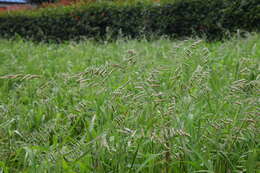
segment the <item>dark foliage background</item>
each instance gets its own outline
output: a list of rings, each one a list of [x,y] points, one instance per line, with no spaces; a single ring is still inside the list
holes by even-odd
[[[18,35],[21,37],[41,41],[51,40],[60,41],[68,40],[72,39],[76,40],[83,37],[87,38],[102,39],[115,39],[119,37],[125,37],[136,38],[142,36],[148,37],[166,35],[172,37],[179,37],[196,35],[206,37],[210,40],[215,39],[220,39],[229,34],[235,32],[239,29],[245,31],[259,31],[260,25],[260,0],[183,0],[181,1],[162,3],[138,3],[128,4],[108,2],[75,5],[63,7],[49,8],[40,9],[35,11],[19,12],[5,13],[0,15],[0,37],[7,38],[11,38]]]

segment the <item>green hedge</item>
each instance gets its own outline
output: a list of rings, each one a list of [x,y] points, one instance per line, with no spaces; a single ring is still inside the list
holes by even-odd
[[[47,3],[53,3],[58,1],[56,0],[30,0],[30,3],[38,4]]]
[[[238,29],[249,31],[259,31],[260,25],[260,4],[259,0],[181,0],[176,2],[160,3],[147,3],[119,4],[111,2],[95,3],[87,5],[40,9],[41,10],[19,13],[21,12],[8,13],[0,15],[0,37],[11,38],[16,35],[26,38],[40,41],[47,40],[54,40],[59,41],[82,38],[82,37],[99,39],[114,38],[125,36],[135,38],[140,36],[161,35],[175,36],[178,37],[196,35],[202,35],[206,36],[210,39],[220,38],[228,33],[232,33]]]

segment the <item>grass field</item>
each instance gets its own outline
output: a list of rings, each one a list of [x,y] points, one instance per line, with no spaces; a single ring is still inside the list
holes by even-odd
[[[121,172],[145,172],[154,173],[172,172],[176,173],[191,172],[224,173],[260,172],[260,99],[259,95],[260,87],[260,35],[252,34],[245,38],[234,38],[228,41],[209,43],[202,40],[192,39],[181,41],[162,39],[156,41],[136,40],[125,41],[121,40],[111,43],[100,44],[90,41],[84,41],[80,43],[54,44],[38,44],[22,40],[10,41],[0,39],[0,172],[70,172]]]

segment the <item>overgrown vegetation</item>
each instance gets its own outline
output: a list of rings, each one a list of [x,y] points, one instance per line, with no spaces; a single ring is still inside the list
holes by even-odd
[[[150,37],[152,35],[160,36],[165,35],[173,37],[184,37],[193,35],[204,36],[210,39],[219,39],[224,36],[228,36],[239,29],[249,31],[259,31],[260,25],[260,7],[259,0],[181,0],[177,1],[154,2],[129,2],[125,3],[121,1],[113,2],[103,1],[101,2],[80,4],[65,7],[45,8],[40,10],[23,12],[16,12],[1,14],[0,19],[0,37],[6,38],[10,38],[18,35],[24,38],[28,38],[40,41],[52,40],[59,41],[79,39],[83,37],[98,39],[114,39],[120,37],[125,37],[136,38],[142,36]]]
[[[210,172],[214,173],[235,172],[259,172],[260,160],[259,85],[260,35],[248,35],[245,39],[235,38],[225,42],[207,43],[203,40],[193,39],[182,41],[172,41],[165,39],[149,42],[145,40],[121,40],[101,45],[90,41],[86,41],[76,44],[72,42],[65,44],[37,44],[20,40],[10,41],[0,39],[0,164],[0,168],[6,172],[154,172]]]

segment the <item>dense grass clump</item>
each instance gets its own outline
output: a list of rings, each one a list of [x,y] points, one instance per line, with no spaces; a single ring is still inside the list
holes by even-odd
[[[250,35],[243,39],[237,38],[224,42],[207,43],[203,40],[191,39],[183,41],[172,41],[165,39],[149,42],[145,40],[118,41],[109,43],[101,44],[89,41],[79,43],[55,44],[37,44],[20,40],[12,41],[0,40],[0,164],[0,168],[5,172],[123,172],[207,172],[213,173],[236,172],[246,172],[251,173],[259,171],[260,166],[259,89],[260,35]]]

